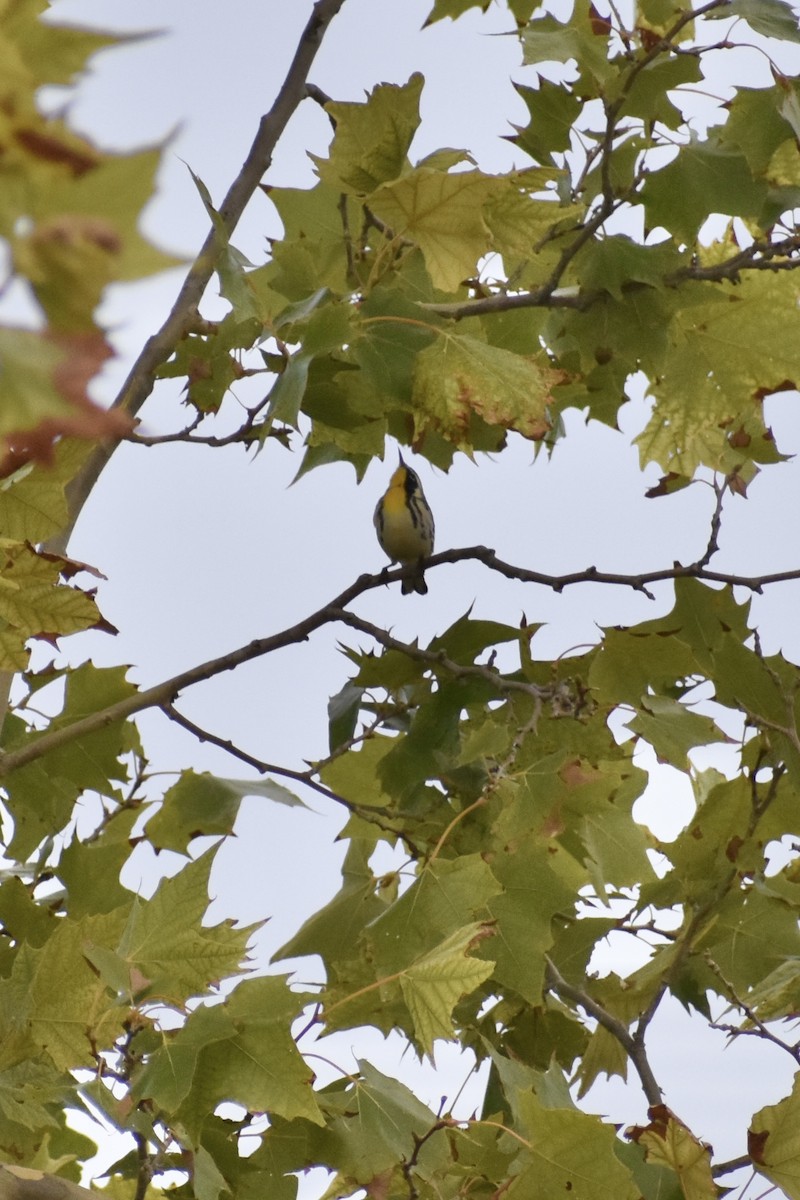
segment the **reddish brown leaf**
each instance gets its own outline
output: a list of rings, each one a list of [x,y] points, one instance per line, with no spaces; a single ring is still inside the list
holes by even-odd
[[[51,163],[56,163],[68,166],[77,178],[98,165],[99,158],[86,143],[84,149],[71,145],[54,135],[32,128],[15,130],[14,138],[27,152],[35,157]]]
[[[594,4],[591,4],[589,11],[590,23],[592,31],[595,35],[602,36],[607,36],[610,32],[612,28],[610,19],[599,13]]]
[[[118,409],[105,410],[89,399],[86,391],[88,384],[112,352],[100,331],[80,332],[64,332],[49,330],[43,335],[46,340],[59,346],[65,353],[53,372],[53,383],[69,407],[62,415],[44,420],[32,429],[7,435],[0,443],[0,478],[4,478],[26,463],[32,461],[47,465],[52,463],[55,444],[59,438],[69,436],[91,441],[120,438],[130,431],[134,423],[129,415]]]
[[[769,1137],[769,1131],[765,1130],[759,1132],[755,1132],[748,1130],[748,1152],[753,1162],[759,1164],[765,1164],[764,1148]]]

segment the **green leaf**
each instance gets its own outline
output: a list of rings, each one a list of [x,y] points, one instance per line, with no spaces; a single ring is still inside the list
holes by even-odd
[[[580,273],[582,286],[590,291],[601,289],[607,291],[618,301],[622,301],[624,286],[637,283],[656,288],[663,288],[664,277],[685,264],[685,255],[681,255],[672,242],[664,242],[653,245],[642,245],[622,234],[591,241],[580,258]]]
[[[434,1040],[438,1038],[449,1040],[454,1038],[452,1011],[455,1005],[463,996],[472,991],[491,975],[494,964],[466,956],[467,952],[477,940],[492,932],[478,922],[457,930],[431,951],[417,959],[401,976],[400,983],[403,997],[413,1019],[417,1042],[429,1056],[433,1055]]]
[[[440,20],[447,18],[454,20],[473,8],[480,8],[482,12],[486,12],[491,0],[435,0],[434,6],[424,22],[424,28]]]
[[[276,960],[319,953],[328,968],[339,972],[340,966],[354,957],[359,936],[363,929],[387,909],[376,893],[377,881],[368,864],[373,846],[356,839],[352,839],[342,869],[342,887],[335,897],[306,921],[295,935],[274,954]]]
[[[137,900],[132,906],[126,928],[117,948],[120,957],[128,963],[137,981],[133,988],[135,992],[146,990],[148,996],[162,998],[178,1006],[191,996],[202,995],[217,981],[239,970],[252,929],[233,929],[227,920],[209,928],[201,924],[209,903],[208,879],[213,859],[208,852],[182,869],[175,877],[163,881],[150,901]]]
[[[193,1166],[192,1181],[194,1194],[197,1200],[217,1200],[221,1193],[231,1191],[224,1177],[219,1170],[212,1157],[204,1147],[199,1146],[193,1156]]]
[[[537,161],[544,163],[555,153],[567,150],[570,146],[572,126],[582,108],[581,100],[564,85],[556,85],[541,77],[537,89],[514,83],[515,89],[525,103],[530,116],[529,124],[525,127],[514,126],[518,131],[513,142]]]
[[[682,84],[699,82],[703,78],[700,58],[684,55],[670,58],[658,57],[647,63],[634,77],[626,92],[621,110],[622,114],[636,116],[648,122],[658,121],[673,129],[680,128],[684,119],[682,113],[669,99],[668,92],[677,88]]]
[[[517,1132],[529,1139],[530,1149],[524,1156],[525,1164],[506,1192],[510,1200],[550,1200],[555,1195],[569,1194],[572,1200],[638,1200],[639,1194],[628,1169],[622,1165],[615,1153],[616,1136],[612,1127],[605,1125],[596,1117],[572,1110],[546,1108],[531,1091],[520,1098],[519,1105],[522,1118]]]
[[[688,246],[693,245],[699,228],[711,212],[757,219],[767,195],[766,183],[754,179],[745,156],[729,144],[711,141],[682,146],[673,162],[648,177],[641,193],[649,229],[661,226],[672,232]]]
[[[133,828],[141,815],[134,806],[126,811],[117,810],[90,841],[82,841],[75,838],[64,849],[58,863],[57,874],[67,890],[67,904],[70,914],[75,917],[112,911],[130,903],[131,892],[120,883],[120,872],[131,855],[133,846],[132,837]]]
[[[407,969],[421,957],[441,945],[442,941],[464,928],[465,920],[480,918],[488,901],[500,891],[500,886],[479,855],[468,855],[452,861],[437,859],[428,865],[413,885],[404,892],[378,919],[373,921],[366,932],[376,970],[383,975]]]
[[[489,248],[490,236],[483,214],[483,205],[498,188],[498,181],[476,170],[447,174],[421,167],[409,171],[402,179],[382,186],[368,197],[369,208],[391,228],[393,237],[410,239],[420,247],[431,279],[435,287],[449,293],[457,292],[463,281],[476,273],[478,261]]]
[[[781,103],[788,97],[781,87],[776,86],[772,88],[756,89],[740,88],[730,103],[728,119],[720,135],[723,142],[736,146],[744,153],[754,176],[763,176],[774,153],[790,134],[792,126],[781,114]]]
[[[266,1112],[291,1120],[301,1118],[322,1125],[323,1119],[312,1088],[313,1075],[296,1048],[291,1035],[291,1024],[311,997],[290,991],[285,976],[272,976],[242,981],[223,1004],[196,1010],[176,1034],[165,1034],[163,1047],[155,1053],[136,1085],[137,1096],[151,1096],[196,1135],[213,1108],[226,1101],[243,1105],[247,1110]]]
[[[575,60],[580,73],[587,75],[597,83],[607,83],[618,70],[608,57],[608,40],[597,36],[592,28],[588,4],[580,3],[565,24],[547,15],[534,19],[523,29],[521,37],[525,64],[538,64],[551,61],[564,63]]]
[[[52,935],[41,948],[22,947],[17,956],[11,977],[0,982],[0,1012],[5,1012],[4,1037],[8,1037],[12,1028],[25,1029],[45,1060],[64,1070],[93,1065],[98,1051],[110,1048],[120,1034],[129,1009],[109,994],[105,983],[90,965],[89,956],[93,947],[112,945],[125,921],[125,910],[117,910],[111,914],[88,917],[77,921],[66,917],[58,921]]]
[[[748,1148],[750,1156],[757,1170],[793,1200],[800,1198],[800,1084],[800,1077],[796,1076],[791,1093],[775,1105],[764,1106],[753,1117],[748,1134]]]
[[[669,328],[669,346],[660,381],[652,388],[657,401],[650,422],[637,441],[642,462],[657,461],[663,468],[691,476],[701,463],[731,475],[747,461],[779,461],[772,438],[764,425],[759,403],[765,393],[790,386],[793,379],[800,379],[800,352],[795,341],[783,341],[795,324],[798,287],[789,275],[751,272],[738,288],[720,283],[711,291],[695,291],[695,304],[677,312]]]
[[[495,978],[505,987],[511,988],[531,1004],[538,1006],[542,1002],[545,956],[552,945],[551,921],[556,912],[572,908],[573,894],[553,869],[554,851],[546,844],[529,842],[514,853],[499,854],[493,863],[493,872],[503,887],[503,893],[489,900],[489,911],[497,922],[496,936],[484,947],[483,956],[495,960]]]
[[[201,775],[189,770],[183,772],[179,780],[166,792],[158,810],[148,822],[146,828],[147,837],[157,849],[168,849],[185,854],[191,840],[199,836],[230,835],[233,830],[242,799],[255,794],[291,807],[304,807],[303,801],[281,785],[269,779],[250,781],[222,778],[206,773]]]
[[[127,781],[129,769],[120,760],[123,755],[139,746],[137,730],[132,722],[119,720],[55,748],[13,772],[6,782],[9,808],[14,818],[13,853],[23,860],[42,839],[63,828],[71,815],[74,802],[83,790],[94,790],[103,795],[114,794],[114,781]],[[95,668],[91,663],[66,672],[65,702],[61,713],[51,721],[49,729],[60,729],[89,714],[103,709],[134,694],[137,689],[125,679],[127,667]],[[40,735],[27,729],[19,717],[6,722],[5,749],[13,749],[35,741]]]
[[[792,42],[800,42],[800,34],[795,13],[791,5],[782,0],[733,0],[726,12],[712,15],[743,17],[755,32],[764,36]]]
[[[637,715],[628,725],[631,731],[652,745],[660,762],[665,762],[684,770],[690,769],[689,752],[699,746],[729,741],[712,719],[692,711],[683,704],[669,697],[655,696],[644,696],[641,701]]]
[[[405,85],[379,84],[371,93],[365,103],[328,101],[326,108],[335,125],[335,134],[328,160],[316,158],[317,168],[323,181],[342,190],[364,195],[372,192],[382,184],[398,179],[406,167],[408,150],[419,123],[419,101],[424,81],[423,76],[416,72]]]

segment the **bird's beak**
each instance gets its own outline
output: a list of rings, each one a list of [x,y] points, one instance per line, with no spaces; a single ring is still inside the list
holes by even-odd
[[[399,452],[399,466],[405,467],[406,465],[402,456],[402,453]]]

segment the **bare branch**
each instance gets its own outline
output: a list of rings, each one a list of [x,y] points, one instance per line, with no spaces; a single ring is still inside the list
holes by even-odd
[[[214,745],[263,774],[276,775],[303,784],[326,798],[335,802],[395,838],[402,838],[415,858],[421,857],[421,853],[403,830],[396,827],[382,817],[386,815],[386,809],[351,801],[327,787],[314,778],[316,770],[299,771],[261,760],[241,749],[229,740],[222,738],[199,726],[183,715],[171,704],[163,704],[161,709],[169,718],[189,732],[199,740]]]
[[[0,756],[0,778],[50,751],[145,710],[172,704],[183,690],[284,647],[307,640],[312,633],[328,624],[342,622],[369,634],[388,647],[400,649],[452,673],[482,676],[501,692],[521,691],[540,699],[543,691],[532,683],[506,679],[489,666],[459,664],[438,653],[413,648],[392,638],[386,631],[348,612],[348,606],[359,596],[371,590],[404,579],[419,568],[415,565],[384,570],[374,575],[364,574],[332,601],[284,631],[255,640],[224,655],[201,664],[72,723],[40,734],[18,748]],[[758,593],[768,584],[800,579],[800,569],[756,577],[747,577],[712,571],[696,565],[674,567],[634,576],[600,571],[593,567],[563,576],[552,576],[507,564],[488,548],[479,546],[447,551],[425,560],[425,569],[468,560],[478,561],[508,578],[539,584],[560,593],[565,587],[581,583],[615,584],[649,594],[647,584],[686,577],[746,587]],[[774,726],[800,744],[800,736],[787,728]],[[754,722],[770,725],[765,719],[753,717]]]
[[[345,0],[317,0],[301,36],[292,62],[272,107],[261,119],[257,133],[242,167],[220,206],[219,213],[226,237],[232,233],[270,164],[275,147],[297,107],[307,94],[306,80],[326,30]],[[192,320],[215,267],[219,237],[213,225],[198,255],[188,272],[170,313],[159,331],[149,338],[133,366],[113,405],[135,416],[151,392],[157,368],[167,360]],[[70,523],[50,547],[64,549],[76,519],[103,469],[119,444],[118,440],[111,440],[97,447],[68,490]]]
[[[725,495],[729,487],[729,481],[725,478],[721,484],[715,478],[712,485],[715,495],[715,506],[711,519],[708,543],[703,554],[693,565],[699,568],[705,567],[713,556],[719,550],[718,542],[721,525],[722,509]]]

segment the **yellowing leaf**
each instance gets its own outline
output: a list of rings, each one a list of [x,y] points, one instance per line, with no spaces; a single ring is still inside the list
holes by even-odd
[[[43,419],[65,415],[69,410],[67,402],[59,395],[54,382],[54,372],[62,357],[62,353],[56,345],[48,341],[39,333],[18,328],[0,327],[0,362],[2,369],[0,376],[0,434],[8,434],[34,427]]]
[[[395,237],[414,241],[421,249],[434,286],[446,292],[455,292],[464,280],[475,274],[479,260],[490,248],[490,234],[482,211],[487,199],[506,185],[477,171],[445,174],[421,166],[396,182],[382,186],[369,197],[369,208],[388,225]]]
[[[699,1142],[687,1127],[674,1116],[666,1106],[658,1105],[648,1110],[652,1121],[647,1127],[635,1127],[627,1132],[644,1150],[647,1161],[652,1164],[671,1167],[678,1176],[685,1200],[716,1200],[718,1192],[711,1173],[711,1152],[709,1147]]]
[[[476,416],[491,426],[512,429],[533,440],[542,439],[551,427],[548,411],[552,388],[564,375],[545,363],[488,344],[470,336],[443,335],[418,355],[414,377],[415,436],[420,437],[431,429],[460,446],[470,446],[470,426]]]
[[[124,934],[117,949],[120,956],[150,981],[149,994],[168,998],[176,1004],[193,995],[202,994],[213,983],[236,972],[242,962],[251,929],[232,929],[229,922],[222,922],[210,928],[200,924],[209,904],[208,877],[213,859],[207,854],[188,865],[177,876],[163,880],[152,899],[134,905]]]
[[[30,637],[45,637],[49,639],[97,626],[101,623],[100,614],[91,596],[74,587],[60,583],[61,561],[37,553],[29,544],[0,538],[0,669],[16,669],[28,663],[24,645]]]
[[[467,952],[476,939],[491,934],[491,930],[479,923],[475,923],[454,933],[432,951],[418,959],[401,977],[400,982],[402,993],[413,1019],[418,1041],[428,1054],[432,1054],[435,1038],[453,1039],[452,1010],[461,997],[470,992],[492,974],[494,963],[468,957]]]
[[[378,84],[365,103],[331,101],[325,107],[335,122],[336,132],[328,160],[316,159],[320,178],[342,189],[360,194],[371,193],[383,183],[397,179],[407,164],[406,155],[419,122],[419,98],[425,79],[417,72],[406,85]]]
[[[554,192],[550,192],[547,198],[531,195],[532,191],[544,191],[546,184],[561,174],[554,169],[534,168],[511,175],[506,181],[506,188],[492,195],[485,209],[485,218],[491,232],[493,249],[504,256],[507,271],[516,260],[531,258],[536,254],[546,236],[555,226],[568,221],[576,222],[584,212],[583,207],[575,204],[564,206],[560,205]]]
[[[766,435],[758,403],[763,395],[800,381],[800,343],[797,307],[799,290],[792,273],[750,272],[737,287],[722,285],[696,293],[695,300],[677,311],[668,330],[669,344],[660,379],[654,390],[656,404],[651,420],[637,440],[642,462],[656,461],[666,470],[677,470],[690,477],[701,463],[729,474],[745,459],[776,461],[776,450]],[[741,426],[745,432],[740,447],[728,439]]]

